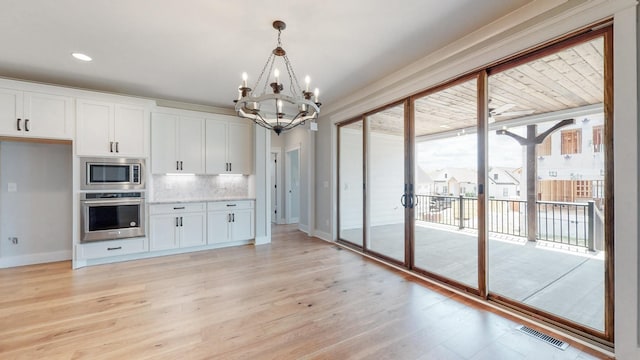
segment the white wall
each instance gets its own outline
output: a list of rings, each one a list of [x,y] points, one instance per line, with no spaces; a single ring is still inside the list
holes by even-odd
[[[2,141],[0,145],[0,215],[0,267],[23,265],[41,262],[66,260],[71,259],[72,233],[72,149],[70,144],[45,144],[29,142],[20,142]],[[18,244],[12,244],[7,238],[18,237]],[[15,191],[8,192],[9,184],[15,184]]]
[[[340,148],[343,155],[342,159],[343,163],[340,166],[340,177],[339,190],[340,202],[338,205],[340,209],[340,226],[342,230],[357,229],[362,229],[363,225],[363,169],[362,165],[363,157],[363,137],[362,130],[358,130],[346,128],[340,128]]]
[[[404,141],[403,137],[376,133],[371,133],[368,138],[369,143],[368,150],[368,174],[368,216],[370,226],[404,223],[404,208],[401,204],[401,197],[404,192]]]
[[[316,143],[316,180],[321,183],[326,177],[327,164],[331,164],[331,184],[336,187],[336,133],[334,123],[348,119],[413,93],[436,85],[469,71],[606,18],[614,18],[614,101],[615,211],[615,351],[617,359],[640,359],[640,279],[638,238],[640,219],[638,211],[639,196],[638,181],[639,158],[638,153],[638,77],[638,18],[635,0],[575,0],[571,1],[534,1],[511,14],[447,46],[359,91],[335,104],[325,106]],[[335,227],[336,195],[330,190],[330,203],[322,198],[328,193],[321,189],[316,200],[316,222],[321,232],[330,231],[330,239],[335,240],[337,231]],[[330,219],[331,223],[328,227],[324,219]]]

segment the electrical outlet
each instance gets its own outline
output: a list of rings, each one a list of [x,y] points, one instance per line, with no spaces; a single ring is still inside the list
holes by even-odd
[[[9,237],[9,241],[13,242],[11,243],[15,245],[16,244],[18,244],[18,238],[16,237]]]
[[[8,187],[7,191],[11,193],[12,192],[17,192],[17,183],[8,183],[8,184],[7,188]]]

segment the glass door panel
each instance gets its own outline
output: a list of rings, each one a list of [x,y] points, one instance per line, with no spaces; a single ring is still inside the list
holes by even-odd
[[[339,148],[339,184],[338,188],[339,198],[339,239],[363,247],[364,198],[363,155],[363,121],[359,120],[345,125],[338,126]]]
[[[605,209],[604,183],[607,166],[603,138],[607,130],[603,111],[604,93],[604,51],[603,38],[599,37],[494,74],[489,77],[488,198],[487,218],[488,237],[489,293],[525,307],[533,308],[591,329],[604,331],[605,307],[605,227],[610,226],[604,221]]]
[[[403,199],[405,179],[405,172],[404,103],[366,117],[367,125],[366,139],[367,143],[367,214],[366,249],[405,264],[405,209],[402,203]]]
[[[415,100],[414,104],[415,120],[415,164],[414,179],[416,196],[414,238],[414,267],[442,276],[475,288],[478,286],[478,270],[477,165],[478,161],[477,140],[477,79],[470,80],[433,93]]]

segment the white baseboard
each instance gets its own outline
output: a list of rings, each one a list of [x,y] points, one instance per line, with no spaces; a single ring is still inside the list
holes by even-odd
[[[260,236],[255,238],[254,245],[262,245],[271,243],[271,236],[269,235],[267,236]]]
[[[308,225],[299,223],[298,225],[298,229],[303,232],[307,234],[309,234],[309,230]]]
[[[332,240],[332,235],[329,233],[320,231],[316,229],[314,233],[314,236],[323,240],[331,242],[334,242],[333,238]]]
[[[45,253],[41,253],[17,256],[5,257],[0,257],[0,268],[5,268],[37,264],[61,261],[72,260],[72,250],[64,250],[62,251],[58,251]]]

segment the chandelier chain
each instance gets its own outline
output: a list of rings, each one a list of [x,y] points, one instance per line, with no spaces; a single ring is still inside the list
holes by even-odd
[[[300,86],[296,75],[292,68],[289,60],[288,55],[285,54],[283,57],[285,61],[286,68],[289,76],[290,82],[291,91],[292,95],[296,96],[299,94],[301,94],[302,90]]]
[[[272,53],[268,58],[262,70],[253,87],[253,89],[257,89],[265,74],[265,73],[269,74],[272,71],[275,55]],[[258,94],[264,94],[266,91],[266,89],[268,81],[265,81],[265,83],[261,93]],[[266,73],[267,69],[269,66],[268,73],[267,71]],[[270,68],[269,65],[269,64],[271,64]]]

